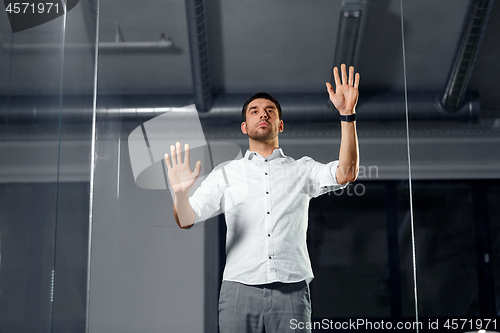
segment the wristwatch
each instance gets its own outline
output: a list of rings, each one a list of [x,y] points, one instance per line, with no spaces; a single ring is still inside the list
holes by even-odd
[[[346,122],[351,122],[356,121],[357,117],[356,113],[349,115],[340,115],[340,120]]]

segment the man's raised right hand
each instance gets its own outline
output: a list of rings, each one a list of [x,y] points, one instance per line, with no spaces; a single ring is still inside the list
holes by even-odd
[[[190,188],[193,186],[199,175],[201,170],[201,161],[197,161],[195,167],[194,171],[191,171],[189,163],[189,145],[185,143],[185,155],[184,162],[182,162],[181,146],[179,142],[177,142],[175,148],[173,144],[170,148],[172,163],[170,161],[169,155],[165,153],[165,160],[167,165],[169,182],[172,187],[175,194],[188,193]]]

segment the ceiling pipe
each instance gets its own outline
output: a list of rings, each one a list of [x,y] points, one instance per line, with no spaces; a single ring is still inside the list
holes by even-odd
[[[208,36],[205,15],[205,8],[204,0],[185,0],[186,9],[191,66],[194,98],[196,107],[199,112],[206,112],[211,109],[212,97],[212,92],[208,43]]]
[[[478,118],[480,111],[479,97],[477,93],[468,93],[468,100],[460,109],[453,113],[445,112],[440,103],[441,92],[409,92],[408,97],[408,105],[410,120],[417,121],[434,120],[454,120],[475,122]],[[284,121],[299,123],[333,121],[338,121],[338,113],[334,108],[327,95],[322,93],[300,94],[277,94],[273,94],[280,103],[283,111],[283,117]],[[363,92],[359,102],[356,107],[359,121],[404,121],[406,117],[406,110],[404,92],[375,93]],[[250,95],[220,95],[215,97],[212,110],[206,114],[199,114],[200,119],[219,121],[224,120],[241,121],[241,111],[244,103]]]
[[[132,95],[122,96],[98,95],[98,119],[126,121],[129,119],[135,121],[140,120],[145,121],[164,113],[193,104],[192,95],[150,95],[136,96]],[[0,96],[0,124],[40,124],[58,121],[60,112],[59,96]],[[450,113],[443,109],[440,103],[441,92],[409,92],[408,97],[409,118],[414,121],[441,120],[476,121],[480,112],[479,98],[477,93],[468,93],[467,102],[456,112]],[[274,94],[283,108],[283,119],[290,123],[327,122],[338,121],[338,113],[333,109],[326,93],[315,93],[313,94]],[[359,121],[405,121],[405,99],[403,93],[390,92],[386,93],[373,93],[363,92],[356,109]],[[241,122],[241,108],[251,94],[231,94],[213,96],[213,107],[209,113],[199,112],[199,117],[203,124],[219,126]],[[64,95],[63,100],[62,120],[76,123],[89,120],[92,110],[90,103],[92,96],[74,96]]]
[[[441,99],[441,103],[444,109],[453,112],[459,111],[462,107],[466,99],[467,89],[473,70],[474,64],[478,54],[481,42],[486,30],[488,20],[492,11],[494,0],[470,0],[469,5],[463,25],[461,35],[445,91]]]
[[[161,34],[159,40],[155,42],[125,42],[123,39],[119,24],[117,21],[115,31],[115,42],[98,42],[99,51],[130,50],[139,50],[143,51],[154,50],[169,50],[173,45],[171,38],[167,38],[164,33]],[[61,43],[27,43],[23,44],[7,43],[3,37],[3,35],[0,30],[0,47],[5,50],[24,51],[49,50],[61,50],[63,46],[67,49],[92,49],[96,45],[93,43],[65,43],[64,45]],[[91,9],[91,20],[93,21],[94,33],[95,31],[96,16],[92,14],[94,10],[97,10],[97,2],[92,0],[88,2]]]
[[[159,41],[153,42],[126,42],[122,41],[108,42],[100,42],[98,45],[100,51],[129,50],[168,50],[173,46],[173,42],[166,38],[164,34],[162,34]],[[95,44],[91,43],[68,43],[63,45],[62,43],[41,43],[19,44],[8,44],[3,38],[0,32],[0,45],[4,50],[25,51],[48,50],[61,50],[63,46],[67,49],[93,49]]]
[[[99,43],[99,50],[102,51],[127,50],[165,50],[171,48],[174,43],[164,38],[156,42],[105,42]],[[17,44],[19,45],[8,46],[4,46],[5,50],[11,48],[16,51],[24,51],[47,50],[60,50],[64,46],[61,44]],[[93,44],[83,44],[65,44],[65,49],[93,49]]]

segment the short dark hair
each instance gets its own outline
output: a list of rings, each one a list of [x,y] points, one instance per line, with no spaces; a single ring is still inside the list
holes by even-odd
[[[256,99],[266,99],[274,103],[278,111],[279,119],[281,120],[282,113],[280,104],[279,103],[274,97],[269,94],[265,92],[259,92],[248,99],[244,105],[242,109],[242,115],[243,121],[246,121],[246,114],[249,103]]]

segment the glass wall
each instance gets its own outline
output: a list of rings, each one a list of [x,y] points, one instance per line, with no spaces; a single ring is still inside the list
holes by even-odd
[[[86,304],[90,169],[95,26],[91,23],[96,9],[91,9],[86,1],[71,3],[67,1],[67,15],[63,15],[63,2],[38,8],[43,11],[45,23],[37,20],[39,13],[24,17],[6,3],[0,15],[0,97],[1,101],[0,114],[0,161],[0,331],[5,332],[85,332]],[[26,16],[33,9],[24,7]]]
[[[497,242],[499,202],[496,197],[499,176],[498,157],[500,152],[498,123],[498,79],[499,67],[496,61],[500,51],[497,41],[499,8],[489,1],[448,1],[434,10],[419,8],[413,3],[405,2],[405,19],[418,15],[421,19],[410,26],[406,35],[406,47],[409,91],[426,90],[434,95],[434,111],[422,117],[417,96],[409,96],[411,170],[413,182],[413,207],[416,238],[418,306],[420,316],[426,327],[431,323],[437,328],[467,331],[476,331],[481,329],[498,330],[497,319],[499,306],[498,291],[498,251]],[[444,56],[451,60],[445,68],[436,67]],[[425,80],[422,71],[433,73],[433,80]],[[450,31],[449,26],[452,21],[456,30]]]

